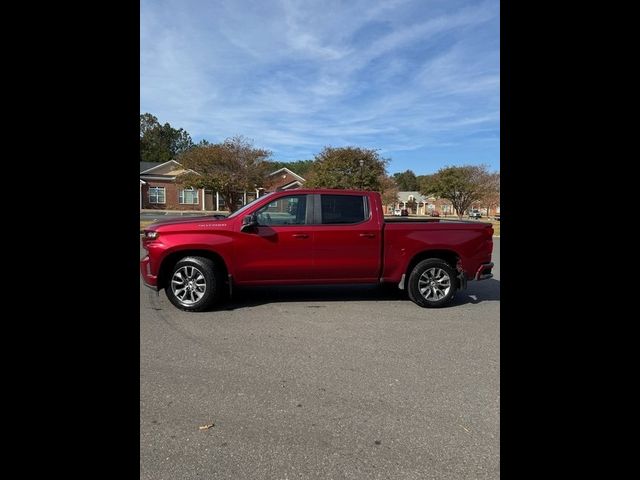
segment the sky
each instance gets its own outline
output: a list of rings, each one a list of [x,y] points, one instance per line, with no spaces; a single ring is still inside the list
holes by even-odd
[[[500,151],[499,84],[499,0],[416,0],[141,0],[140,113],[150,113],[175,128],[184,128],[196,143],[204,138],[215,144],[238,134],[252,140],[255,146],[272,151],[272,161],[310,160],[326,146],[354,146],[376,150],[389,161],[388,170],[391,174],[409,169],[419,175],[433,173],[445,166],[486,164],[491,171],[498,171]]]

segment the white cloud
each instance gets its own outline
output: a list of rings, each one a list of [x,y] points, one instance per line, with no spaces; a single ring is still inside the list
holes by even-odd
[[[216,141],[240,133],[271,149],[278,158],[317,153],[324,145],[343,143],[380,148],[392,156],[394,152],[424,151],[431,146],[455,148],[468,135],[494,134],[499,131],[499,103],[498,2],[425,2],[420,0],[329,2],[283,0],[266,2],[240,1],[190,1],[142,2],[141,6],[141,112],[151,112],[161,120],[186,129],[194,137]]]

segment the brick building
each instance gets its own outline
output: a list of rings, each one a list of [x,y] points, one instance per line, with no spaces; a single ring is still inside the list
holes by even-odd
[[[268,178],[266,185],[265,192],[277,191],[301,188],[304,184],[306,180],[287,168],[283,168],[271,173]]]
[[[181,210],[224,211],[228,210],[222,197],[216,192],[202,189],[182,188],[176,180],[181,175],[188,171],[175,159],[161,164],[154,162],[140,162],[140,209]],[[394,210],[407,208],[411,214],[420,215],[430,215],[432,211],[437,211],[441,215],[455,215],[455,211],[448,200],[423,196],[417,191],[400,191],[396,202],[386,206],[385,214],[392,215]],[[307,180],[287,168],[282,168],[271,173],[265,182],[265,186],[252,191],[242,192],[242,197],[239,203],[243,205],[268,192],[301,188]],[[477,208],[485,216],[500,214],[500,207],[489,209],[479,204],[474,204],[471,208]]]
[[[177,177],[187,172],[178,162],[171,160],[165,163],[149,162],[140,162],[140,209],[182,210],[205,210],[204,200],[205,196],[203,189],[183,188],[175,182]]]
[[[187,169],[174,159],[164,163],[150,162],[140,162],[140,209],[179,210],[192,210],[213,211],[228,210],[222,197],[216,192],[203,189],[183,188],[177,181],[179,176],[188,172],[198,173]],[[243,205],[268,192],[299,188],[303,186],[305,179],[287,168],[282,168],[270,174],[264,187],[251,191],[242,192],[241,204]]]
[[[399,209],[401,210],[406,208],[411,214],[420,215],[430,215],[431,212],[436,211],[442,215],[453,215],[453,209],[451,204],[448,200],[432,197],[425,197],[417,191],[399,191],[397,201],[393,204],[387,206],[386,214],[393,214],[394,210]]]
[[[393,204],[387,205],[385,214],[391,215],[397,209],[408,209],[410,214],[421,215],[430,215],[432,211],[437,211],[441,215],[457,215],[450,201],[432,196],[426,197],[416,191],[400,191],[398,194],[398,200]],[[474,203],[471,208],[479,209],[483,216],[492,216],[500,213],[500,207],[490,208],[484,206],[480,203]]]

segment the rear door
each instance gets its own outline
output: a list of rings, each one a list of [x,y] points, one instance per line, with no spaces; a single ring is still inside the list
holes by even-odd
[[[379,277],[381,266],[381,227],[378,220],[380,212],[372,212],[366,195],[344,193],[346,194],[328,194],[314,195],[314,244],[313,275],[315,280],[331,282],[376,283]]]

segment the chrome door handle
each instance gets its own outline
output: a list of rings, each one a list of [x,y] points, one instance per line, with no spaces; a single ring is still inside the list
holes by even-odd
[[[362,233],[358,235],[361,237],[372,238],[376,237],[375,236],[375,234],[371,233]]]

